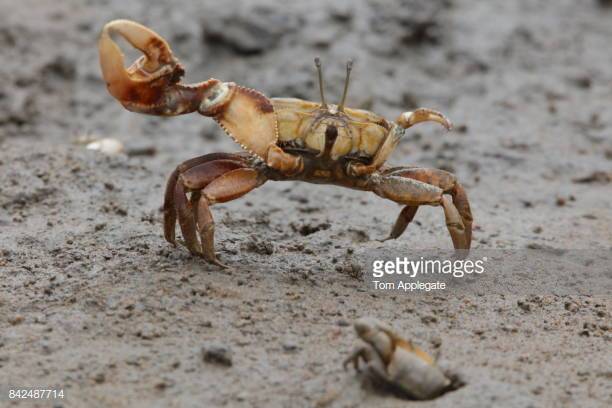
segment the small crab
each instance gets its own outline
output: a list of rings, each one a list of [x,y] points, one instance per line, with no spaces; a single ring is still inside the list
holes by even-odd
[[[412,399],[421,400],[431,399],[460,386],[457,379],[452,379],[443,372],[435,363],[434,359],[411,342],[403,339],[399,336],[387,325],[374,318],[360,318],[353,324],[358,335],[366,344],[357,348],[343,363],[345,371],[349,363],[353,364],[355,370],[359,371],[359,363],[362,359],[366,365],[366,373],[373,382],[400,396]]]
[[[352,62],[348,62],[343,97],[338,105],[328,104],[324,98],[321,62],[316,59],[321,99],[320,103],[290,98],[268,98],[258,91],[212,78],[196,84],[185,84],[180,81],[185,71],[163,38],[143,25],[127,20],[115,20],[105,25],[99,38],[99,52],[101,68],[109,92],[128,110],[151,115],[171,116],[197,112],[212,119],[246,151],[239,153],[212,153],[188,160],[179,165],[169,177],[164,202],[164,234],[167,241],[175,245],[175,226],[177,219],[188,251],[222,267],[214,251],[214,223],[210,208],[214,204],[237,199],[270,180],[297,180],[320,184],[331,184],[370,192],[404,205],[387,240],[398,238],[404,231],[421,205],[442,206],[455,250],[469,250],[471,241],[472,217],[466,193],[453,174],[441,170],[415,167],[390,167],[383,165],[408,128],[420,122],[435,121],[450,129],[452,124],[439,112],[423,108],[400,114],[394,123],[373,112],[345,107]],[[124,65],[124,56],[110,34],[119,34],[144,54],[127,69]]]

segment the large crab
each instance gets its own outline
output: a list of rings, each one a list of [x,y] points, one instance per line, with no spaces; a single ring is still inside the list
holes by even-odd
[[[164,234],[167,241],[175,245],[175,226],[177,219],[188,251],[222,267],[214,251],[214,223],[209,206],[239,198],[269,180],[297,180],[321,184],[331,184],[371,192],[404,205],[387,239],[399,238],[413,218],[420,205],[442,206],[455,250],[468,250],[471,242],[472,217],[466,193],[453,174],[440,170],[415,167],[388,167],[383,165],[408,128],[420,122],[435,121],[450,129],[452,124],[439,112],[423,108],[400,114],[395,123],[369,111],[347,108],[345,104],[352,63],[348,62],[343,97],[338,105],[328,104],[324,98],[321,63],[315,59],[319,80],[321,103],[289,98],[268,98],[258,91],[212,78],[196,84],[185,84],[180,81],[185,71],[162,36],[144,26],[130,20],[114,20],[104,26],[99,41],[99,54],[102,73],[110,93],[128,110],[152,115],[171,116],[196,112],[214,119],[245,151],[241,153],[212,153],[188,160],[179,165],[169,177],[164,202]],[[126,70],[123,53],[110,34],[119,34],[144,54]]]

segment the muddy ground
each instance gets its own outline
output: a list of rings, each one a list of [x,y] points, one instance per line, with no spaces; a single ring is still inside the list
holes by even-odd
[[[455,172],[467,188],[475,217],[474,248],[611,250],[612,84],[612,9],[603,1],[331,1],[312,0],[285,5],[269,1],[4,1],[0,3],[0,333],[0,406],[30,406],[36,403],[7,401],[7,387],[64,388],[65,399],[37,403],[41,406],[86,407],[330,406],[583,407],[611,406],[610,293],[572,295],[483,293],[470,295],[448,291],[429,296],[376,294],[358,274],[366,266],[353,259],[354,254],[451,247],[440,208],[422,208],[406,234],[396,241],[378,242],[388,231],[401,207],[370,194],[302,183],[269,183],[242,199],[214,207],[219,256],[232,267],[222,271],[163,241],[160,209],[166,177],[179,162],[201,154],[238,149],[211,120],[195,115],[166,119],[128,113],[107,93],[98,68],[96,38],[103,24],[113,18],[132,18],[162,33],[187,68],[187,82],[216,77],[258,89],[269,95],[318,99],[312,59],[318,54],[323,59],[329,99],[341,94],[346,59],[356,60],[348,105],[373,110],[392,119],[402,111],[425,105],[445,112],[457,125],[451,134],[431,124],[413,129],[392,156],[391,163],[439,167]],[[342,371],[341,362],[357,341],[350,323],[364,314],[379,317],[432,353],[441,351],[441,363],[461,372],[468,385],[430,402],[409,402],[375,391],[353,373]],[[109,157],[85,149],[78,139],[116,137],[134,154]],[[231,352],[231,366],[203,361],[202,350],[221,346]]]

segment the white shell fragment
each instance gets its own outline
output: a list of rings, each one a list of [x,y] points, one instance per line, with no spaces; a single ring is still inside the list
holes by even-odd
[[[116,139],[112,138],[105,138],[96,140],[87,144],[86,147],[89,150],[94,150],[109,155],[115,155],[120,154],[124,152],[124,146],[122,142]]]

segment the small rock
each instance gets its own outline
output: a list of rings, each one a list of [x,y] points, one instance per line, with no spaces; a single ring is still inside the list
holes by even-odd
[[[141,327],[137,332],[137,336],[145,340],[150,340],[156,338],[161,337],[161,333],[158,328],[154,325],[149,323],[144,323]]]
[[[120,154],[124,152],[124,147],[122,142],[116,139],[110,138],[104,138],[99,140],[94,141],[86,145],[86,149],[91,150],[98,151],[105,154],[110,155],[115,155]]]
[[[345,327],[350,326],[350,324],[347,320],[343,319],[339,319],[336,323],[337,325],[341,327]]]
[[[592,79],[588,76],[584,75],[580,75],[572,78],[570,78],[570,82],[576,86],[577,87],[583,89],[589,89],[592,85]]]
[[[104,372],[97,372],[93,377],[94,382],[98,383],[99,384],[104,383],[106,379]]]
[[[175,381],[171,379],[167,378],[165,378],[160,380],[155,383],[154,388],[159,391],[163,391],[175,385]]]
[[[582,177],[576,178],[572,180],[575,183],[597,183],[606,184],[612,182],[612,172],[598,171],[594,171],[589,175]]]
[[[52,353],[53,351],[52,347],[51,346],[48,341],[44,340],[40,342],[40,344],[42,352],[44,355],[48,355]]]
[[[567,301],[565,304],[565,309],[570,312],[573,313],[577,312],[579,310],[579,306],[576,303]]]
[[[425,324],[435,323],[437,322],[437,318],[435,316],[431,315],[421,316],[421,321]]]
[[[76,68],[76,62],[61,55],[60,55],[43,67],[42,72],[43,77],[48,80],[52,78],[57,79],[65,80],[67,81],[75,79],[77,73]]]
[[[292,341],[287,341],[282,344],[282,347],[285,352],[296,352],[299,348],[299,346],[295,343]]]
[[[232,354],[233,354],[230,348],[223,345],[213,344],[212,345],[204,346],[201,348],[202,356],[204,362],[214,364],[221,365],[229,367],[233,365]]]
[[[342,268],[342,272],[348,275],[353,278],[357,279],[361,279],[363,276],[363,267],[359,264],[356,262],[348,260],[346,260]]]
[[[15,315],[9,318],[9,320],[8,320],[11,325],[17,325],[21,324],[24,320],[24,317],[25,316],[17,314],[19,315]]]
[[[526,312],[530,312],[531,310],[531,305],[527,302],[520,300],[518,300],[517,303],[518,307],[522,309],[522,310]]]
[[[267,240],[260,240],[254,236],[250,236],[251,240],[246,244],[246,249],[252,252],[264,255],[272,255],[274,252],[274,246],[271,241]]]

